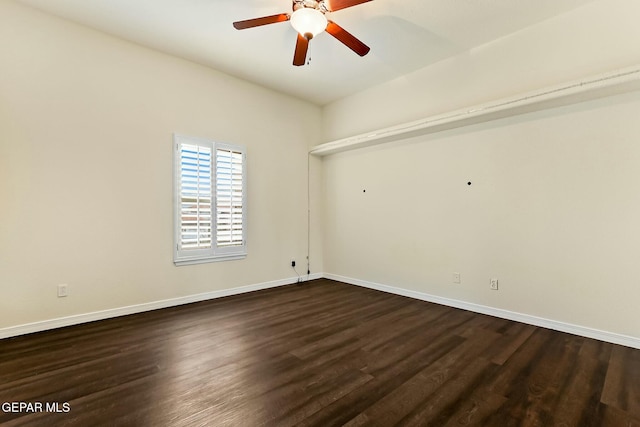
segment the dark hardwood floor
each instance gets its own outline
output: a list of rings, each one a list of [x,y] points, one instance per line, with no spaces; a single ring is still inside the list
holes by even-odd
[[[18,337],[0,341],[0,426],[101,426],[276,426],[405,425],[428,426],[640,426],[640,351],[625,347],[326,280],[310,282]],[[43,403],[42,412],[7,412],[10,402]],[[46,412],[51,403],[58,403],[58,412]]]

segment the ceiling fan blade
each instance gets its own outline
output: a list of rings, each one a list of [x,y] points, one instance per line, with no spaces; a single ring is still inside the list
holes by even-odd
[[[281,22],[287,21],[290,19],[290,15],[286,14],[280,14],[268,16],[252,19],[242,21],[238,21],[233,23],[234,28],[240,30],[265,25]]]
[[[298,35],[293,61],[293,65],[297,66],[301,66],[305,64],[308,47],[309,40],[305,37],[299,34]]]
[[[371,1],[373,0],[328,0],[324,2],[328,4],[328,10],[332,12],[354,6]]]
[[[360,56],[365,56],[370,50],[370,48],[354,36],[332,21],[328,21],[328,24],[325,30],[334,37],[352,50]]]

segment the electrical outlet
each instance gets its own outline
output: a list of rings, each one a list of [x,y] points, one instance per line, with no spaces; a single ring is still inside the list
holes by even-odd
[[[456,272],[454,272],[453,275],[453,283],[460,284],[461,282],[461,277],[460,273]]]
[[[296,264],[296,263],[295,259],[291,259],[291,267],[295,268]]]
[[[490,286],[491,290],[498,290],[498,279],[496,278],[491,278],[490,281]]]
[[[57,296],[60,297],[67,297],[68,295],[68,285],[66,284],[59,284],[57,287]]]

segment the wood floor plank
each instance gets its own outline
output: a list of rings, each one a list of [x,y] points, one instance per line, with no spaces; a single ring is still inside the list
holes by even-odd
[[[538,346],[529,354],[523,352],[521,357],[529,359],[527,364],[520,366],[516,376],[512,377],[508,382],[503,384],[502,390],[494,388],[493,392],[499,392],[510,399],[489,420],[489,424],[498,424],[498,420],[506,416],[509,421],[524,419],[528,425],[551,425],[553,418],[551,410],[551,402],[557,399],[559,381],[566,377],[566,372],[574,367],[567,364],[567,360],[576,356],[577,352],[576,346],[573,341],[567,342],[565,334],[561,334],[550,331],[538,331],[531,338],[538,338]]]
[[[388,325],[392,325],[409,317],[419,315],[420,307],[410,305],[406,306],[399,305],[395,310],[388,312],[381,312],[380,315],[363,320],[353,325],[346,327],[339,325],[339,330],[327,335],[320,339],[315,340],[293,350],[292,354],[303,359],[334,347],[337,343],[355,338],[369,337],[371,331],[378,331]]]
[[[610,346],[594,340],[585,339],[571,369],[565,369],[568,373],[566,380],[558,391],[558,396],[552,410],[555,425],[574,426],[600,425],[603,414],[600,409],[599,404],[608,366],[608,357],[611,351]]]
[[[612,352],[603,393],[602,396],[602,402],[610,406],[626,412],[635,417],[640,418],[640,351],[620,346],[614,346]]]
[[[437,393],[433,393],[423,400],[420,405],[395,424],[399,426],[424,426],[424,420],[428,420],[433,425],[444,425],[455,415],[458,410],[473,393],[477,386],[487,377],[492,375],[498,367],[484,358],[474,358],[463,366],[458,366],[458,371],[440,386]]]
[[[601,404],[599,410],[603,414],[600,424],[593,424],[593,426],[606,427],[640,427],[640,418],[637,418],[623,411],[609,405]]]
[[[0,411],[0,426],[280,426],[381,426],[404,425],[431,426],[571,426],[640,427],[640,350],[629,348],[324,279],[292,285],[0,340],[0,402],[49,402],[70,405],[68,413]]]
[[[440,424],[443,427],[477,426],[490,427],[488,420],[490,416],[500,411],[500,408],[507,402],[507,397],[476,390],[464,399],[460,399],[459,403],[453,407],[447,421]],[[503,427],[504,421],[500,420],[496,427]]]
[[[463,342],[462,338],[454,336],[444,336],[436,340],[434,348],[416,348],[414,353],[405,359],[400,360],[393,363],[384,363],[385,368],[375,371],[374,378],[355,391],[334,402],[323,410],[314,414],[299,424],[305,426],[342,425],[350,421],[376,402],[404,383],[424,368],[452,350]]]
[[[492,344],[499,335],[486,330],[484,334],[476,334],[463,341],[440,358],[427,366],[404,383],[400,385],[369,407],[364,412],[368,420],[372,420],[370,424],[380,426],[397,425],[404,421],[422,405],[426,402],[432,405],[434,393],[437,399],[444,398],[447,388],[444,384],[461,375],[465,375],[465,370],[477,360],[479,369],[486,369],[492,362],[475,357]],[[415,418],[419,421],[427,418],[418,413]],[[450,398],[457,399],[456,393],[448,393]]]
[[[509,328],[507,328],[501,339],[488,352],[486,357],[490,357],[491,361],[502,366],[526,341],[536,329],[535,326],[512,322]]]

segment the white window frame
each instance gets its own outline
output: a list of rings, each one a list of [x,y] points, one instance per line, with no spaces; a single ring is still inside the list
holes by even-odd
[[[247,256],[247,246],[246,241],[247,227],[246,223],[247,213],[247,196],[246,187],[247,183],[246,150],[243,146],[217,142],[206,139],[174,134],[173,142],[174,150],[174,262],[176,266],[242,259]],[[187,249],[182,248],[182,217],[181,213],[182,203],[182,164],[181,149],[184,144],[208,148],[211,153],[210,189],[211,207],[211,238],[210,247]],[[217,173],[216,164],[218,150],[233,151],[242,155],[242,236],[241,243],[228,246],[219,246],[217,235],[217,207],[218,207],[216,190],[219,177]]]

